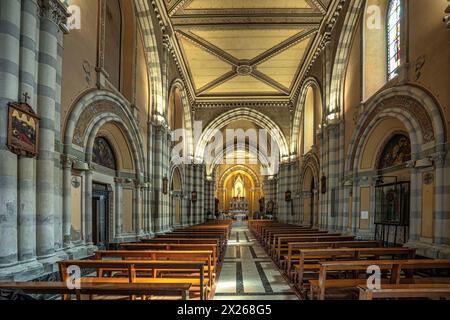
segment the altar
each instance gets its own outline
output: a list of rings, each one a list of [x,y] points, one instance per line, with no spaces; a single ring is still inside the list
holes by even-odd
[[[234,181],[233,186],[232,197],[229,202],[228,209],[229,207],[228,213],[231,218],[238,220],[244,220],[248,217],[249,211],[249,203],[246,197],[246,191],[245,187],[244,180],[241,175],[238,175]]]
[[[248,209],[248,201],[243,197],[233,197],[230,201],[229,205],[230,211],[229,209],[229,213],[231,217],[236,219],[237,220],[243,220],[247,218],[249,212]]]

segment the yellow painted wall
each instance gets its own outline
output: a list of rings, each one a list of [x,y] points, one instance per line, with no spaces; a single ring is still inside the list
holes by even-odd
[[[359,216],[361,216],[361,212],[366,211],[370,212],[369,213],[369,219],[359,219],[359,228],[362,229],[369,229],[369,226],[370,218],[372,214],[370,211],[370,205],[371,187],[361,187],[360,190],[360,209]]]
[[[450,33],[443,22],[444,11],[449,4],[447,0],[435,0],[431,1],[415,0],[408,0],[410,21],[409,26],[409,54],[411,66],[410,71],[410,76],[411,80],[428,89],[436,98],[442,107],[445,108],[444,112],[447,122],[450,121],[450,92],[449,88],[450,78],[450,47]],[[420,71],[421,77],[416,81],[416,69],[420,64],[420,57],[424,57],[425,63]],[[447,130],[448,136],[450,138],[450,130]]]
[[[363,54],[364,84],[363,89],[364,95],[363,99],[365,100],[375,94],[386,82],[386,70],[387,66],[386,49],[386,32],[384,27],[386,23],[387,0],[367,0],[366,13],[363,23],[364,37]]]
[[[305,111],[303,129],[304,127],[304,144],[303,155],[310,151],[314,143],[314,120],[315,98],[315,93],[313,87],[308,87],[305,103]]]
[[[358,26],[355,34],[346,73],[344,87],[344,110],[345,132],[345,149],[347,153],[349,142],[350,144],[351,140],[355,126],[356,117],[360,103],[362,99],[361,94],[361,52],[360,54],[361,46],[361,25]]]
[[[421,224],[422,228],[421,232],[421,236],[425,238],[433,238],[434,232],[433,228],[434,222],[434,189],[435,185],[434,179],[429,183],[425,183],[425,180],[422,186],[422,210]],[[426,174],[431,174],[434,178],[434,173],[424,173],[422,176],[424,179]]]
[[[122,215],[123,227],[123,232],[132,232],[133,230],[133,218],[132,214],[133,204],[133,190],[129,189],[123,189],[123,205],[122,209],[123,217]]]
[[[61,111],[61,122],[63,123],[67,116],[69,109],[81,94],[88,89],[95,87],[96,75],[95,69],[97,58],[98,1],[71,0],[71,4],[79,6],[81,13],[81,30],[71,30],[70,33],[64,36],[64,44],[62,74]],[[87,77],[91,77],[88,83]],[[63,136],[63,129],[60,134]]]

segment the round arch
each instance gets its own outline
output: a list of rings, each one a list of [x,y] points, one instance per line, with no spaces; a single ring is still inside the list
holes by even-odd
[[[82,150],[86,153],[86,157],[85,161],[90,162],[92,154],[92,149],[95,138],[102,126],[109,122],[112,122],[119,127],[126,138],[133,156],[134,163],[136,174],[142,174],[144,171],[144,155],[143,142],[137,125],[125,101],[111,92],[100,90],[94,90],[85,94],[74,104],[66,121],[64,139],[64,154],[71,154],[72,150]]]
[[[224,171],[220,178],[220,179],[217,180],[217,187],[219,187],[225,184],[225,181],[228,176],[232,173],[237,171],[241,172],[245,172],[251,179],[254,183],[254,187],[258,188],[261,187],[260,179],[259,179],[257,174],[250,168],[244,165],[236,165],[231,167]]]
[[[312,77],[308,77],[305,81],[302,86],[299,97],[292,124],[291,142],[291,146],[290,148],[291,152],[291,156],[300,156],[298,149],[299,145],[300,130],[302,126],[302,117],[304,110],[308,89],[312,87],[314,91],[316,89],[315,95],[322,97],[322,90],[320,85],[316,78]],[[320,101],[321,106],[320,115],[321,117],[323,113],[323,103],[324,102]],[[314,112],[318,112],[315,109]]]
[[[146,53],[147,66],[149,78],[151,102],[152,106],[151,110],[155,113],[162,115],[164,112],[163,108],[164,102],[163,79],[160,58],[155,34],[154,25],[152,19],[152,15],[150,12],[154,10],[154,8],[150,8],[150,2],[146,0],[134,0],[136,15],[138,18]]]
[[[170,90],[169,99],[175,91],[175,89],[178,89],[181,95],[181,99],[182,105],[184,112],[184,129],[185,131],[184,136],[186,140],[185,145],[187,148],[187,156],[193,156],[194,149],[193,126],[193,122],[191,114],[191,109],[188,98],[186,89],[181,79],[175,79],[172,83]]]
[[[413,160],[418,156],[420,152],[435,145],[438,153],[443,148],[446,140],[446,129],[440,107],[432,96],[425,91],[418,87],[409,85],[405,86],[390,88],[381,92],[372,99],[366,106],[366,110],[360,118],[355,129],[349,148],[349,153],[347,159],[346,168],[346,172],[357,171],[359,167],[359,162],[363,147],[373,129],[382,120],[389,117],[398,119],[405,127],[411,141],[411,149]]]
[[[289,150],[286,139],[280,127],[265,115],[255,110],[248,108],[240,108],[238,109],[232,110],[225,113],[215,119],[206,127],[201,136],[195,150],[195,159],[200,162],[203,161],[205,149],[209,141],[211,141],[217,131],[237,120],[246,120],[252,122],[265,129],[272,135],[277,144],[280,151],[280,155],[282,160],[289,158]]]
[[[234,148],[236,146],[232,145],[223,150],[217,154],[211,163],[207,165],[206,171],[207,175],[211,175],[223,159],[225,159],[227,155],[234,153],[236,151],[242,151],[247,152],[251,155],[258,159],[262,167],[261,169],[264,170],[269,171],[271,167],[277,164],[272,164],[270,160],[267,155],[259,151],[257,147],[251,145],[244,148],[242,147]]]
[[[351,44],[356,30],[363,5],[365,1],[363,0],[350,0],[342,31],[338,43],[338,48],[337,48],[333,63],[333,68],[330,87],[330,93],[329,108],[323,115],[324,117],[330,113],[343,112],[344,91],[345,77],[346,70],[350,56],[350,52],[352,48]]]

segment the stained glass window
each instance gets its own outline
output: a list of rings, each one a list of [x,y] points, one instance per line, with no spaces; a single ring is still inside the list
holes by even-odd
[[[390,0],[387,13],[387,43],[388,73],[388,80],[393,79],[397,74],[397,70],[400,65],[401,50],[400,45],[401,33],[401,0]]]

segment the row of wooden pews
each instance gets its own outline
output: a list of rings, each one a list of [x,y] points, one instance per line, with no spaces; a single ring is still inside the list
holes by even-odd
[[[139,300],[162,299],[193,299],[206,300],[211,298],[214,292],[217,277],[231,230],[231,221],[225,220],[210,222],[203,224],[175,230],[171,233],[159,235],[150,239],[143,239],[138,243],[124,243],[119,246],[119,250],[100,250],[95,252],[95,256],[88,260],[68,260],[59,262],[60,282],[52,282],[0,283],[0,289],[17,290],[30,294],[60,294],[64,300],[70,300],[74,298],[81,300],[104,299],[124,299]],[[74,269],[83,276],[77,278],[73,277]]]
[[[418,259],[415,255],[415,249],[404,247],[384,247],[382,242],[357,240],[352,236],[320,230],[306,226],[291,225],[270,220],[250,220],[249,228],[293,286],[298,290],[302,297],[312,299],[337,298],[358,296],[362,300],[397,298],[449,298],[450,284],[450,260],[440,259]],[[373,282],[368,283],[368,279],[374,270],[380,273],[380,287],[372,287]]]

